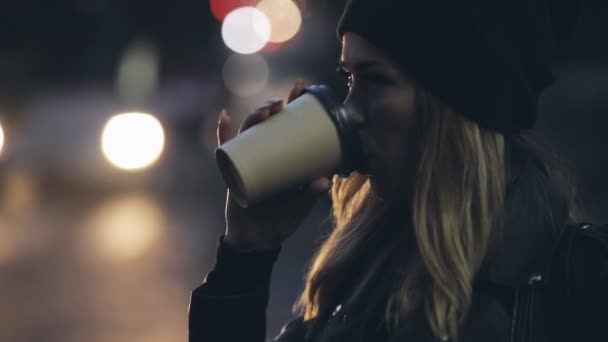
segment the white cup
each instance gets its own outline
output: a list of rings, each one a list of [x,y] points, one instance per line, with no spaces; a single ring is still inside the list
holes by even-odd
[[[236,202],[244,208],[283,190],[305,184],[316,178],[338,173],[344,177],[356,169],[364,160],[357,128],[363,123],[362,118],[346,108],[335,96],[329,87],[322,85],[313,85],[304,89],[303,94],[288,104],[279,112],[272,115],[266,120],[249,128],[215,150],[215,158],[223,178]]]

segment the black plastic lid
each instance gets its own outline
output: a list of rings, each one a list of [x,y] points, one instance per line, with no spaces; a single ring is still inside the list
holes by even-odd
[[[327,85],[312,85],[305,88],[302,92],[313,94],[320,102],[324,107],[337,129],[341,144],[343,155],[342,163],[339,173],[341,177],[346,177],[353,171],[358,170],[364,161],[362,146],[358,132],[358,127],[363,123],[347,110],[347,109],[338,99],[334,92]]]

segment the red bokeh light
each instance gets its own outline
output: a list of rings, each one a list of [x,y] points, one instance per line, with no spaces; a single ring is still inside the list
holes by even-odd
[[[224,19],[229,13],[238,8],[248,6],[255,7],[258,1],[256,0],[211,0],[210,5],[211,11],[218,21],[223,22]]]
[[[279,43],[272,42],[268,42],[260,52],[261,53],[270,53],[275,52],[281,49],[281,47],[286,43],[284,42],[277,42]]]

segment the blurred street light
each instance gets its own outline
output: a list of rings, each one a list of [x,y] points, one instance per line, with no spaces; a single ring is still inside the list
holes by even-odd
[[[225,63],[223,69],[223,76],[226,87],[234,94],[245,97],[257,94],[266,87],[269,77],[269,67],[264,57],[258,54],[244,55],[232,54]]]
[[[158,52],[153,45],[144,41],[134,41],[126,50],[121,59],[116,78],[116,88],[119,95],[124,99],[130,102],[135,102],[142,101],[154,91],[158,84],[160,65],[160,60]]]
[[[101,141],[103,154],[108,161],[115,166],[121,169],[134,171],[143,169],[151,165],[158,160],[162,153],[165,141],[165,136],[163,128],[159,121],[153,115],[142,113],[124,113],[112,117],[107,123],[104,128]]]
[[[291,0],[263,0],[257,4],[256,8],[266,15],[266,16],[270,22],[271,30],[270,42],[277,43],[284,42],[294,37],[300,29],[302,22],[301,12],[295,3]]]
[[[236,52],[242,54],[251,54],[259,51],[268,43],[271,33],[271,25],[266,15],[254,7],[242,7],[233,11],[227,15],[222,25],[222,37],[227,47]]]
[[[90,233],[88,241],[93,250],[98,252],[102,258],[118,261],[128,261],[146,254],[160,238],[163,233],[166,222],[164,214],[159,204],[154,199],[142,194],[131,194],[115,198],[101,206],[88,220],[86,226]]]

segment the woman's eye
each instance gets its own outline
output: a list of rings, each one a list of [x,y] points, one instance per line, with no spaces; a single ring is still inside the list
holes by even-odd
[[[351,89],[353,81],[353,77],[351,73],[347,73],[345,74],[346,82],[346,86]]]
[[[353,76],[351,72],[346,69],[342,66],[340,66],[337,68],[337,72],[341,74],[345,79],[346,86],[351,89],[353,81]]]

